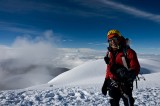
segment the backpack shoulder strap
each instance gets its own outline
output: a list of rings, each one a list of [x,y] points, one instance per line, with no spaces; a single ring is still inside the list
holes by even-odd
[[[131,48],[129,47],[127,47],[123,49],[123,54],[124,52],[126,64],[128,68],[126,69],[129,69],[129,62],[128,58],[127,53],[128,48]],[[136,82],[136,89],[138,89],[138,86],[137,79],[139,79],[139,77],[137,75],[135,80]],[[123,60],[122,59],[122,61],[123,61]],[[124,63],[123,62],[123,64],[124,64]]]
[[[124,66],[128,69],[130,68],[129,62],[127,54],[128,47],[124,47],[126,48],[123,48],[124,57],[122,57],[122,61]]]

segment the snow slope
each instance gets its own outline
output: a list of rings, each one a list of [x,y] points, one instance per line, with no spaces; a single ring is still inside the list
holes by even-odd
[[[0,104],[3,106],[13,106],[17,105],[17,106],[21,105],[26,106],[47,106],[45,105],[52,106],[104,106],[109,105],[109,97],[107,96],[102,95],[101,91],[101,87],[103,83],[105,76],[105,70],[106,66],[103,60],[101,59],[99,60],[93,61],[89,61],[81,65],[61,74],[55,78],[50,81],[46,84],[24,89],[15,90],[1,91],[0,94]],[[135,99],[135,106],[160,106],[160,87],[159,80],[160,70],[159,72],[160,67],[160,65],[159,67],[160,62],[150,59],[144,59],[140,58],[139,60],[141,65],[141,70],[146,80],[145,81],[141,79],[138,83],[138,89],[134,89],[133,94],[133,95]],[[120,102],[120,106],[123,106],[123,102],[121,100]]]
[[[102,60],[97,60],[95,61],[89,61],[84,64],[74,68],[71,70],[67,72],[61,74],[53,79],[54,80],[49,81],[49,84],[60,85],[85,85],[98,84],[103,82],[105,75],[106,66],[104,61]]]
[[[86,62],[86,63],[77,67],[67,72],[61,74],[50,81],[47,83],[52,84],[57,86],[60,85],[78,85],[82,86],[81,85],[89,86],[93,85],[94,86],[98,84],[98,85],[102,85],[103,82],[105,77],[106,64],[105,63],[102,59],[98,59],[100,60]],[[139,87],[152,87],[153,85],[157,87],[160,87],[160,83],[159,83],[154,79],[159,79],[160,71],[160,62],[152,60],[146,59],[139,59],[139,60],[141,67],[141,73],[145,73],[143,75],[146,79],[148,81],[141,80],[137,83],[139,83]],[[140,77],[142,77],[141,74]],[[141,86],[142,85],[144,86]]]

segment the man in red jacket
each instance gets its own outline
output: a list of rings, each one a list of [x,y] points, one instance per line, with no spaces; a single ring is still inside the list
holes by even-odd
[[[110,30],[107,35],[109,45],[107,54],[106,55],[104,58],[105,61],[107,65],[106,73],[106,77],[102,88],[102,92],[105,96],[107,94],[107,90],[109,91],[110,101],[111,106],[119,106],[120,97],[121,98],[122,98],[125,106],[134,106],[134,98],[132,97],[133,83],[140,70],[140,66],[137,57],[136,52],[129,47],[126,43],[126,41],[124,37],[122,36],[118,30]]]

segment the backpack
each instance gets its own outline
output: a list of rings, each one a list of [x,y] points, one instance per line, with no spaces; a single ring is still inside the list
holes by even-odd
[[[123,49],[124,57],[125,55],[124,59],[122,59],[124,65],[128,70],[129,68],[129,64],[127,54],[127,49],[131,48],[128,46],[127,46]],[[144,76],[142,76],[142,74],[140,72],[139,70],[139,72],[135,79],[136,84],[136,88],[138,88],[138,84],[137,81],[140,81],[140,77],[141,78],[145,81],[146,80]],[[141,75],[141,77],[137,76],[140,75]]]

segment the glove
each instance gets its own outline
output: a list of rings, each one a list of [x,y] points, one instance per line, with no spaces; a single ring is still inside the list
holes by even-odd
[[[110,79],[105,79],[104,83],[102,87],[102,94],[106,95],[108,90],[112,90],[113,89],[118,88],[118,85],[114,80]]]
[[[129,70],[127,76],[127,80],[128,82],[132,82],[136,79],[136,75],[134,70]]]
[[[112,64],[110,68],[111,73],[115,75],[117,74],[117,69],[121,68],[120,67],[120,66],[116,64]]]
[[[108,88],[107,90],[108,86],[107,88],[108,85],[108,79],[105,78],[105,80],[101,90],[102,90],[102,94],[106,95],[107,93]]]
[[[108,89],[111,90],[117,88],[118,88],[118,84],[116,83],[117,82],[111,79],[110,80],[108,83]]]
[[[128,74],[129,70],[125,67],[117,64],[113,64],[110,69],[112,74],[113,74],[121,81],[125,79],[125,81],[127,76],[128,78]]]
[[[129,76],[128,75],[129,70],[128,69],[124,67],[121,67],[117,69],[116,72],[116,76],[121,80],[125,79]]]
[[[110,60],[108,56],[105,56],[104,59],[105,63],[108,64],[109,64],[109,60]]]
[[[128,70],[128,69],[124,67],[121,67],[117,69],[116,72],[117,77],[121,80],[126,82],[130,82],[134,81],[134,80],[136,77],[134,70]]]

